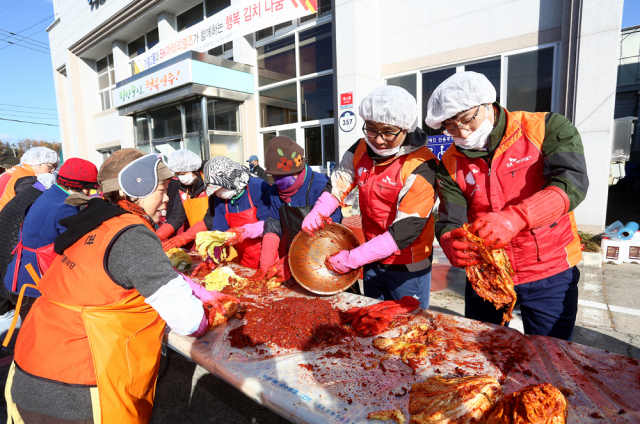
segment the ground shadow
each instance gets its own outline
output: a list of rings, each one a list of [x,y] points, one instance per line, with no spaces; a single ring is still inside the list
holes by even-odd
[[[572,342],[595,348],[609,352],[631,357],[635,359],[640,359],[640,348],[626,342],[597,331],[583,327],[577,326],[574,329]]]

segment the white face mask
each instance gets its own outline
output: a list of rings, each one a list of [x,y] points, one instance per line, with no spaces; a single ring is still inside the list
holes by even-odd
[[[178,175],[178,178],[180,182],[184,185],[191,185],[196,180],[196,176],[192,173],[182,175]]]
[[[236,195],[236,190],[230,190],[223,188],[219,188],[215,193],[219,198],[227,200],[230,199]]]
[[[401,145],[401,144],[393,148],[389,149],[378,149],[372,145],[369,141],[367,136],[365,136],[365,140],[367,144],[378,156],[383,157],[387,157],[392,156],[397,154],[400,149]]]
[[[480,126],[474,131],[465,139],[458,137],[453,137],[456,146],[466,149],[471,150],[477,150],[481,149],[485,147],[487,143],[489,134],[493,131],[493,124],[488,120],[489,109],[487,105],[487,116]]]

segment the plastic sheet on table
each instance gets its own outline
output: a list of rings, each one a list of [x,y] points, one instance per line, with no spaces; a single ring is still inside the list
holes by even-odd
[[[640,422],[640,367],[634,359],[547,337],[525,336],[515,330],[432,311],[419,311],[408,323],[379,335],[393,338],[417,324],[425,324],[435,329],[436,341],[429,345],[428,356],[410,367],[397,356],[387,354],[372,347],[374,337],[349,339],[342,344],[304,352],[264,345],[241,349],[230,346],[228,334],[243,323],[236,318],[216,328],[200,339],[179,336],[172,332],[168,333],[168,341],[171,347],[186,355],[218,377],[226,381],[247,395],[292,422],[311,423],[345,423],[367,422],[366,415],[373,411],[398,408],[408,416],[408,403],[411,384],[436,375],[457,376],[486,374],[498,378],[506,395],[529,385],[548,382],[559,388],[565,395],[569,406],[568,423]],[[378,301],[348,292],[326,298],[337,308],[344,310]],[[276,300],[291,296],[315,298],[292,282],[262,300]]]

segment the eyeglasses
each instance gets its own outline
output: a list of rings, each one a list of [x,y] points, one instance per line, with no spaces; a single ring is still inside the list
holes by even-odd
[[[441,131],[444,135],[453,136],[451,137],[459,135],[459,129],[472,130],[468,127],[473,124],[475,120],[482,105],[479,105],[475,113],[471,118],[467,119],[460,124],[449,129],[445,129]]]
[[[58,167],[58,165],[54,164],[46,164],[50,169],[51,172],[55,171]]]
[[[389,142],[394,142],[403,130],[398,131],[397,133],[383,132],[378,132],[374,130],[366,128],[366,123],[362,129],[363,132],[369,139],[374,140],[380,135],[384,141]]]

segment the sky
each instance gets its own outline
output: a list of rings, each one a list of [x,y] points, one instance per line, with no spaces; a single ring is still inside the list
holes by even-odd
[[[54,21],[52,0],[0,0],[0,141],[13,142],[23,138],[28,138],[47,141],[60,141],[60,133],[58,125],[52,65],[48,47],[49,41],[46,29]],[[625,0],[622,23],[623,28],[640,24],[640,0]],[[19,40],[23,47],[6,43]],[[7,121],[3,119],[11,119],[32,122],[26,123]],[[12,37],[7,32],[17,33],[19,37]],[[56,126],[39,125],[33,123],[56,125]]]

